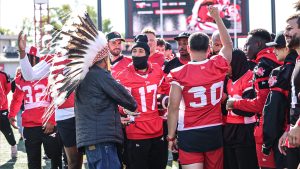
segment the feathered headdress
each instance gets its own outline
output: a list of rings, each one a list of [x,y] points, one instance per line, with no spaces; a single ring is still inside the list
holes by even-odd
[[[49,81],[49,89],[53,100],[48,111],[47,112],[44,117],[47,121],[51,117],[53,110],[65,102],[65,101],[76,88],[85,77],[88,72],[90,67],[107,56],[109,52],[105,35],[96,28],[89,16],[87,12],[82,15],[77,14],[72,16],[67,20],[65,25],[63,26],[57,41],[55,49],[58,55],[54,56],[50,70]]]

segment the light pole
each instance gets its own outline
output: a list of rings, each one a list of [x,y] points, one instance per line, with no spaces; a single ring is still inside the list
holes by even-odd
[[[276,13],[275,4],[275,0],[271,0],[271,12],[272,26],[272,32],[275,33],[276,33]]]
[[[35,40],[35,44],[36,48],[38,45],[40,50],[41,50],[43,46],[42,42],[43,32],[43,25],[42,10],[43,10],[42,6],[43,4],[47,4],[47,9],[46,7],[47,13],[47,19],[46,21],[49,25],[49,1],[47,0],[34,0],[34,24]],[[39,11],[39,26],[37,29],[36,9],[37,11],[38,9]],[[39,41],[37,44],[37,31],[39,31]],[[37,9],[36,6],[37,5],[39,5],[39,8]]]
[[[98,0],[98,8],[97,9],[98,13],[97,11],[98,19],[98,30],[102,31],[102,19],[101,4],[101,0]]]
[[[161,32],[160,33],[160,37],[163,38],[163,31],[164,33],[163,28],[163,0],[160,0],[160,26]]]
[[[234,48],[237,48],[238,44],[237,43],[237,16],[236,18],[237,14],[234,14]],[[234,0],[234,8],[236,8],[236,0]],[[238,14],[238,11],[237,12]]]

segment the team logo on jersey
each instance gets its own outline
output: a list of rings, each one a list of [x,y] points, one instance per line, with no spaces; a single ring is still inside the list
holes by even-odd
[[[268,83],[270,87],[274,86],[277,81],[277,77],[275,76],[273,76],[269,78]]]
[[[264,74],[265,70],[261,67],[257,68],[257,66],[254,70],[254,72],[257,76],[262,77]]]
[[[51,137],[55,138],[56,137],[56,133],[54,132],[55,133],[48,135]]]

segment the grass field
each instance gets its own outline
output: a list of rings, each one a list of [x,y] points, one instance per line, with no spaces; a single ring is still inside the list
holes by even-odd
[[[10,146],[1,132],[0,136],[0,169],[27,169],[27,159],[24,142],[19,140],[20,136],[17,130],[14,130],[14,134],[17,142],[18,148],[18,158],[16,159],[11,159],[11,151]],[[42,160],[42,168],[45,169],[50,169],[50,161],[48,160]]]
[[[11,159],[11,153],[10,146],[1,132],[0,134],[0,169],[28,169],[27,164],[27,158],[25,148],[24,141],[19,141],[20,136],[17,130],[14,130],[14,134],[17,141],[18,147],[18,158],[16,159]],[[42,160],[42,168],[45,169],[50,169],[50,161],[48,160]],[[174,164],[172,168],[171,165],[171,161],[169,161],[169,164],[166,169],[177,169],[177,164]],[[88,169],[86,162],[85,165],[84,164],[83,169]],[[171,159],[171,158],[172,157],[168,158]]]
[[[28,169],[27,164],[27,158],[25,148],[24,141],[19,141],[20,135],[17,130],[14,129],[14,133],[18,146],[18,158],[16,159],[11,159],[11,151],[10,146],[6,140],[3,134],[0,132],[0,169]],[[178,164],[175,162],[173,162],[173,166],[172,167],[172,162],[171,160],[172,158],[170,153],[167,169],[177,169]],[[45,169],[50,169],[50,165],[51,165],[49,160],[42,160],[42,168]],[[12,96],[11,92],[8,96],[9,104],[12,97]],[[81,168],[85,169],[88,169],[86,162],[84,162],[84,166]]]

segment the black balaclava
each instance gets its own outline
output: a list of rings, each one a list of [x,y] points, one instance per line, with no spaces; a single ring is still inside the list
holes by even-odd
[[[132,59],[134,67],[139,70],[146,69],[148,66],[148,60],[150,53],[150,48],[147,43],[148,43],[148,39],[146,35],[142,34],[138,35],[134,38],[136,44],[132,47],[132,50],[137,47],[143,48],[145,51],[146,55],[142,57],[134,56],[132,56]]]
[[[237,80],[246,73],[249,69],[249,67],[246,55],[245,54],[242,50],[238,49],[233,49],[232,56],[232,60],[230,64],[232,68],[232,76],[231,78],[233,82]]]

